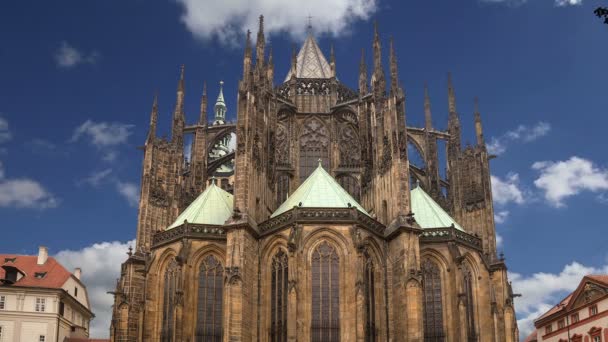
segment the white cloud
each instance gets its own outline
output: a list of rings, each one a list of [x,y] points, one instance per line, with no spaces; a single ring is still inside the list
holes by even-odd
[[[503,245],[504,240],[503,239],[502,235],[501,235],[497,233],[496,236],[496,246],[497,248],[501,248]]]
[[[61,251],[55,256],[60,263],[70,271],[77,267],[82,268],[82,275],[81,279],[87,288],[88,295],[92,306],[92,310],[96,317],[91,323],[91,336],[98,338],[107,338],[109,335],[109,329],[112,312],[113,296],[106,293],[115,289],[116,281],[120,276],[120,264],[126,260],[127,256],[128,246],[135,246],[135,240],[123,243],[119,242],[104,242],[91,245],[79,250],[67,250]]]
[[[498,155],[504,153],[511,142],[517,142],[528,143],[536,140],[548,134],[551,129],[551,124],[544,122],[539,122],[533,126],[520,125],[515,129],[508,131],[501,136],[492,138],[487,145],[487,148],[489,153]]]
[[[526,336],[534,329],[533,322],[552,307],[557,304],[569,293],[574,291],[584,276],[589,274],[608,273],[608,265],[599,268],[589,267],[576,262],[572,262],[564,267],[560,273],[556,274],[541,272],[526,276],[516,273],[510,273],[509,278],[511,279],[514,292],[522,295],[516,299],[515,306],[517,311],[519,331],[522,336]]]
[[[231,133],[230,135],[230,139],[227,146],[229,151],[232,152],[236,150],[236,142],[237,138],[235,133]]]
[[[140,192],[139,188],[136,184],[129,182],[123,182],[117,181],[116,186],[118,192],[126,199],[130,206],[136,207],[139,203],[139,198]]]
[[[494,216],[495,222],[495,223],[500,224],[504,223],[508,217],[509,215],[509,211],[507,210],[502,210],[495,212]]]
[[[599,192],[608,190],[608,170],[599,168],[594,165],[592,161],[575,156],[565,161],[545,161],[535,162],[532,166],[533,170],[538,170],[540,173],[539,177],[534,181],[535,186],[543,191],[545,199],[552,205],[556,207],[560,207],[564,206],[563,200],[568,197],[575,195],[583,191]]]
[[[0,179],[0,207],[32,208],[41,209],[53,208],[59,205],[59,201],[54,195],[49,192],[39,183],[30,179],[23,178],[21,179]],[[0,175],[4,176],[3,170]]]
[[[98,53],[94,51],[90,53],[84,53],[76,48],[63,41],[61,45],[54,55],[55,61],[59,67],[64,68],[69,68],[74,67],[80,64],[94,64],[98,61],[99,57]]]
[[[512,202],[518,204],[523,204],[525,201],[523,192],[520,188],[519,183],[519,175],[516,173],[510,173],[503,179],[495,175],[491,175],[491,180],[493,199],[496,203],[500,205],[504,205]]]
[[[264,27],[266,33],[288,32],[293,38],[301,39],[305,34],[308,15],[312,17],[311,21],[315,32],[320,33],[328,33],[334,36],[338,36],[348,31],[350,24],[358,20],[367,20],[377,9],[377,0],[317,0],[299,1],[269,0],[252,0],[248,1],[234,0],[215,1],[211,0],[176,0],[183,8],[181,19],[189,31],[198,38],[205,39],[216,37],[222,42],[232,44],[243,41],[245,32],[249,28],[253,33],[254,38],[257,31],[259,15],[265,15]]]
[[[578,5],[582,5],[582,0],[555,0],[555,4],[558,6],[563,7],[561,6]]]
[[[121,123],[95,122],[89,119],[76,128],[70,141],[73,142],[78,141],[82,136],[87,136],[91,139],[91,143],[96,146],[101,147],[113,146],[125,143],[130,135],[132,134],[131,130],[133,125]]]
[[[78,185],[87,184],[92,186],[95,187],[99,186],[103,181],[105,181],[112,172],[112,168],[109,168],[104,170],[98,171],[92,173],[87,177],[77,182]]]
[[[0,116],[0,143],[4,143],[12,138],[12,135],[9,129],[8,121]]]

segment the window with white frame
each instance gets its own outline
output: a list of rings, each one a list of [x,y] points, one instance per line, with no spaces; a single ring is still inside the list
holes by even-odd
[[[46,340],[46,339],[45,335],[39,335],[39,342],[45,342]]]
[[[6,296],[2,296],[4,295],[0,296],[0,310],[5,310]]]
[[[35,311],[38,312],[45,312],[46,306],[46,300],[47,299],[38,297],[36,298]]]
[[[594,336],[593,338],[593,342],[601,342],[601,336]]]

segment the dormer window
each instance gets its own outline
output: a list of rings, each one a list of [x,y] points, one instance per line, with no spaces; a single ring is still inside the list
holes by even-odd
[[[36,279],[41,279],[45,277],[47,273],[48,272],[35,272],[34,276],[35,276]]]
[[[16,257],[12,257],[14,258],[5,258],[4,261],[5,263],[9,262],[14,263],[16,261]]]
[[[2,283],[10,285],[13,284],[22,278],[24,275],[19,269],[13,266],[9,266],[5,265],[1,267],[5,270],[5,275],[4,279],[0,279]]]

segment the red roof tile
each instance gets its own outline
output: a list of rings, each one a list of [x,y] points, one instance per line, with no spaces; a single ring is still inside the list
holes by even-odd
[[[5,270],[2,266],[8,266],[15,267],[25,275],[14,284],[15,286],[38,287],[60,289],[72,274],[67,270],[52,257],[48,257],[47,261],[42,265],[37,265],[37,256],[14,255],[0,254],[0,279],[5,279]],[[45,276],[41,278],[36,278],[34,273],[41,273],[46,272]],[[15,261],[5,260],[15,258]]]
[[[604,284],[608,286],[608,275],[588,275],[587,277],[592,279],[596,281]]]
[[[523,342],[534,342],[538,341],[537,338],[537,330],[534,330],[531,334],[527,336]]]

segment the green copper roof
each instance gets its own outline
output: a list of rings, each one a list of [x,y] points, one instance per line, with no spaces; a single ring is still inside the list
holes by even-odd
[[[436,202],[419,186],[411,190],[411,204],[416,222],[423,228],[435,228],[448,227],[453,224],[455,228],[464,231],[460,225]]]
[[[350,206],[355,207],[364,214],[369,215],[356,200],[352,198],[349,193],[340,186],[332,176],[327,173],[320,164],[317,168],[298,188],[270,217],[275,217],[291,209],[296,206],[307,207],[330,208],[348,208],[350,202]]]
[[[233,195],[225,191],[212,183],[207,189],[196,198],[178,217],[173,224],[168,227],[167,230],[174,228],[183,224],[185,219],[189,223],[223,225],[233,212]]]
[[[220,81],[220,90],[216,102],[215,106],[226,106],[225,103],[223,92],[223,86],[224,82],[222,81]]]

